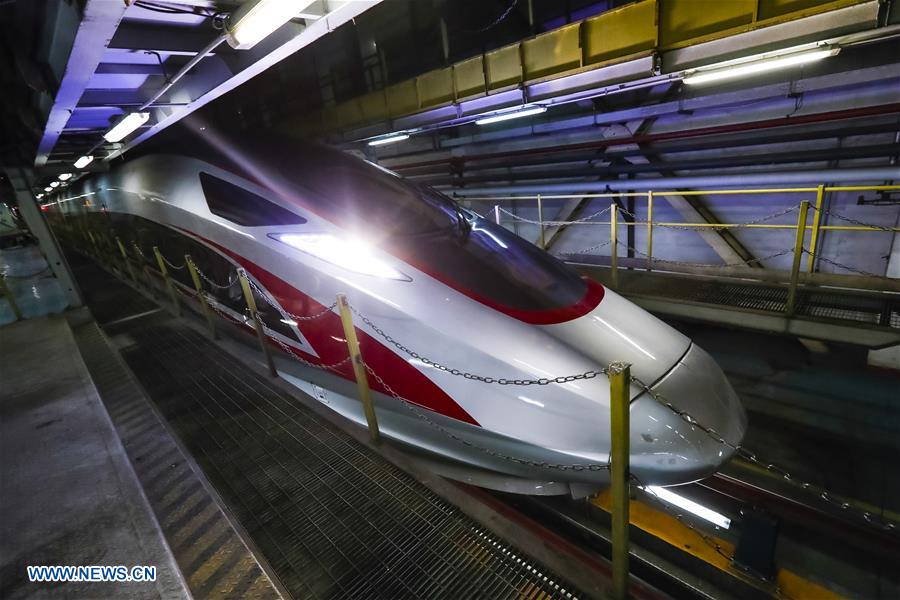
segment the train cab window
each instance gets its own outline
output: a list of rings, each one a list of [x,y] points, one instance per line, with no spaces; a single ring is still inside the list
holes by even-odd
[[[203,172],[199,176],[206,201],[211,212],[216,215],[239,225],[250,227],[282,225],[297,225],[307,223],[306,219],[290,211],[279,206],[260,196],[241,187]]]

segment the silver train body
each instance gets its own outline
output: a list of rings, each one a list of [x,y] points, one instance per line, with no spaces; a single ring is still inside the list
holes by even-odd
[[[747,418],[733,389],[713,359],[687,337],[609,289],[583,279],[549,254],[437,193],[366,162],[332,150],[281,143],[220,143],[219,148],[176,155],[145,155],[114,167],[109,173],[89,177],[53,197],[45,210],[65,231],[86,225],[138,244],[147,254],[154,245],[173,262],[189,252],[215,286],[208,286],[218,312],[250,329],[239,284],[233,283],[234,267],[243,267],[259,288],[257,300],[284,377],[345,417],[366,424],[349,362],[325,370],[303,364],[333,365],[348,356],[339,315],[331,306],[339,293],[349,297],[365,361],[382,381],[370,376],[381,434],[444,460],[516,480],[599,487],[609,480],[605,469],[567,468],[573,465],[607,465],[610,451],[609,384],[605,375],[547,383],[557,377],[596,372],[614,362],[631,363],[632,375],[735,445],[742,440]],[[631,387],[631,470],[644,484],[678,485],[706,477],[730,457],[730,450],[675,414],[639,387]],[[172,272],[180,286],[192,286],[185,271]],[[516,380],[541,381],[530,385],[508,384]]]

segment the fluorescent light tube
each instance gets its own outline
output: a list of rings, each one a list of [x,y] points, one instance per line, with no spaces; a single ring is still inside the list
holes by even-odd
[[[119,142],[149,120],[149,112],[136,112],[128,115],[120,121],[106,133],[103,136],[105,140],[112,143]]]
[[[74,168],[82,169],[93,161],[94,157],[91,155],[85,155],[76,160],[74,164]]]
[[[53,191],[53,188],[51,187],[45,187],[44,190],[45,192],[49,192],[48,193]]]
[[[540,114],[547,110],[546,106],[538,105],[495,114],[477,119],[475,123],[479,125],[484,125],[524,117]]]
[[[62,173],[57,177],[62,181],[66,181],[70,179],[73,176],[72,173]]]
[[[736,63],[725,66],[704,68],[690,73],[682,79],[685,84],[692,85],[737,78],[818,61],[838,53],[841,48],[829,48],[825,49],[798,53]]]
[[[236,49],[249,49],[290,20],[298,15],[314,1],[312,0],[259,0],[247,2],[234,12],[226,29],[229,45]]]
[[[54,182],[50,182],[49,185],[51,188],[55,188],[59,186],[61,182],[57,181],[52,181]]]
[[[368,146],[379,146],[394,143],[408,139],[411,136],[408,134],[397,134],[389,136],[372,140],[368,142]]]
[[[656,496],[665,502],[680,508],[717,526],[726,529],[730,528],[731,520],[727,517],[693,501],[677,494],[667,488],[655,486],[645,486],[645,491]]]

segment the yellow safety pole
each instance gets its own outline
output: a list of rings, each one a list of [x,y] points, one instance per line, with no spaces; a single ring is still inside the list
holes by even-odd
[[[17,320],[22,320],[23,316],[12,292],[6,284],[4,277],[0,276],[0,297],[6,297],[12,309]]]
[[[181,314],[180,306],[178,296],[164,260],[160,251],[157,246],[153,246],[153,250],[159,269],[171,298],[173,310],[173,314],[177,317]]]
[[[537,196],[537,205],[539,228],[539,236],[540,246],[542,249],[546,249],[545,233],[544,228],[543,210],[543,206],[542,199],[540,193]]]
[[[611,287],[618,290],[618,254],[617,249],[618,245],[617,234],[617,205],[613,202],[610,207],[610,232],[611,240],[610,244],[611,248]]]
[[[629,416],[630,394],[630,365],[623,363],[614,363],[609,366],[608,373],[610,390],[611,453],[610,457],[611,503],[612,582],[612,600],[623,600],[627,597],[629,565],[629,518],[630,456],[629,439],[630,429]]]
[[[215,320],[204,293],[198,270],[189,254],[185,254],[184,258],[186,266],[190,274],[196,293],[201,305],[209,327],[211,336],[214,340],[218,338],[217,331],[215,325]]]
[[[135,284],[137,286],[137,278],[134,272],[131,262],[124,245],[120,238],[117,235],[115,239],[119,249],[120,253],[124,262],[129,275]]]
[[[652,270],[653,242],[653,214],[654,192],[651,190],[647,192],[648,205],[647,210],[647,260],[647,269],[648,271]]]
[[[807,216],[809,205],[808,201],[801,202],[797,225],[792,267],[790,275],[790,281],[785,313],[789,316],[794,314],[798,281],[804,241],[805,237]]]
[[[277,372],[268,346],[266,342],[266,338],[262,322],[258,314],[257,307],[247,275],[245,270],[241,268],[237,272],[241,285],[246,304],[255,327],[262,352],[266,360],[271,377],[277,377]]]
[[[348,301],[344,294],[337,294],[337,300],[346,341],[358,386],[359,395],[363,406],[372,442],[377,442],[380,436],[379,428],[369,385],[367,373],[365,368]]]
[[[818,185],[815,204],[815,213],[813,219],[812,229],[807,267],[807,272],[812,273],[814,268],[814,263],[820,229],[825,185]]]

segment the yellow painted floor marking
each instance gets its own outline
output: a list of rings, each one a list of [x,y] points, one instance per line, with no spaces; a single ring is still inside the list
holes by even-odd
[[[723,571],[732,572],[730,561],[701,539],[698,534],[692,531],[672,516],[651,507],[637,500],[630,500],[630,524],[658,538]],[[788,570],[779,568],[776,575],[778,585],[785,597],[794,600],[843,600],[843,597]],[[608,512],[610,508],[609,490],[605,490],[591,500],[595,505]],[[714,536],[710,536],[717,542],[725,553],[731,555],[734,551],[734,544]]]

